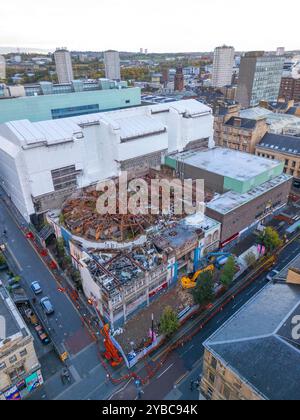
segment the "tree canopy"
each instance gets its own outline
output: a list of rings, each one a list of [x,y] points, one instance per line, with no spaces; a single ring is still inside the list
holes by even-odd
[[[220,280],[223,286],[227,288],[229,287],[233,280],[236,269],[235,268],[235,261],[233,256],[230,256],[227,261],[221,272],[221,276]]]
[[[213,301],[214,295],[214,283],[213,276],[210,272],[206,272],[201,274],[198,278],[196,287],[194,288],[192,292],[194,299],[195,303],[201,305],[205,305]]]
[[[168,306],[169,307],[166,307],[160,320],[160,332],[166,335],[167,336],[169,336],[176,332],[179,328],[179,322],[178,318],[176,314],[172,308]]]
[[[273,251],[278,247],[281,245],[281,240],[277,231],[271,227],[267,227],[262,233],[259,238],[260,243],[266,247],[267,251]]]

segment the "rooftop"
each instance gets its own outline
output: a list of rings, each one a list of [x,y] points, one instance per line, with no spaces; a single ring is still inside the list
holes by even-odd
[[[300,390],[298,385],[300,381],[300,371],[298,367],[300,362],[300,340],[294,340],[292,336],[292,327],[291,320],[295,314],[299,315],[300,305],[300,287],[281,283],[268,285],[261,291],[204,343],[204,346],[255,390],[266,399],[273,400],[300,400]]]
[[[236,127],[244,129],[249,129],[251,130],[255,128],[257,124],[257,120],[244,118],[238,117],[232,117],[224,124],[228,126]]]
[[[266,118],[267,122],[269,125],[269,132],[280,134],[292,134],[292,135],[300,133],[300,120],[298,116],[280,113],[273,112],[264,108],[258,107],[243,110],[240,113],[240,117],[244,118],[255,119],[259,119]]]
[[[192,166],[227,177],[242,181],[247,181],[267,171],[269,171],[278,167],[279,162],[274,160],[266,159],[245,153],[240,152],[229,149],[217,148],[206,150],[200,152],[196,151],[181,153],[171,156],[171,158]]]
[[[158,134],[166,132],[166,126],[154,119],[149,116],[143,115],[138,115],[125,118],[114,118],[114,115],[112,115],[106,119],[111,122],[115,129],[120,129],[120,135],[122,142],[133,138],[138,137],[146,136],[152,134]]]
[[[0,281],[0,344],[4,340],[12,337],[19,333],[27,335],[27,331],[24,323],[13,302],[9,296],[7,292],[1,284]]]
[[[173,109],[187,118],[192,118],[199,115],[211,113],[211,109],[195,100],[183,100],[175,102],[141,107],[136,107],[114,111],[109,111],[59,119],[36,122],[33,123],[28,120],[11,121],[4,124],[0,125],[0,136],[3,132],[3,137],[7,137],[11,141],[17,145],[25,147],[28,146],[49,145],[57,143],[71,141],[75,136],[83,137],[83,125],[89,125],[110,124],[114,130],[120,130],[121,139],[125,139],[151,134],[165,132],[166,128],[164,124],[151,117],[151,113],[168,112]]]
[[[296,155],[300,155],[300,138],[291,136],[273,134],[268,132],[263,138],[259,144],[259,147],[270,149],[274,151],[282,151],[280,152]]]
[[[276,280],[281,281],[285,281],[287,278],[288,272],[291,268],[292,269],[300,270],[300,255],[299,255],[295,258],[285,267],[280,272],[276,277]]]
[[[241,206],[262,195],[268,191],[292,179],[292,177],[285,174],[283,174],[269,181],[262,184],[246,193],[242,194],[238,193],[234,191],[230,191],[224,194],[219,196],[208,203],[206,207],[217,212],[221,214],[226,214]]]

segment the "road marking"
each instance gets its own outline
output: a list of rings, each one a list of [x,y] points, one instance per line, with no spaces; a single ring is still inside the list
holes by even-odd
[[[157,378],[158,379],[161,377],[169,370],[174,366],[174,363],[171,365],[160,374]]]
[[[180,357],[182,358],[186,353],[190,352],[190,350],[192,350],[195,346],[196,345],[191,345],[193,346],[190,346],[187,350],[182,353]]]
[[[73,378],[74,378],[75,382],[79,382],[81,381],[81,377],[78,372],[74,365],[71,365],[69,368],[69,369],[72,374]]]
[[[131,381],[132,383],[133,378],[131,378],[123,387],[111,395],[108,399],[109,400],[110,400],[116,395],[121,392],[125,390],[126,388],[130,383]]]
[[[12,251],[9,245],[7,244],[6,243],[6,247],[8,250],[10,255],[14,261],[17,266],[17,267],[21,273],[23,270],[19,262]]]
[[[179,385],[182,380],[190,373],[188,371],[180,377],[175,383],[177,385]]]

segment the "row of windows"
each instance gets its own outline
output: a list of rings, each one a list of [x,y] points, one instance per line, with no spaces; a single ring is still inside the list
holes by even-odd
[[[59,119],[69,117],[77,116],[100,112],[100,109],[98,104],[91,104],[93,105],[88,105],[82,106],[72,107],[57,109],[53,109],[51,110],[52,118],[55,119]]]
[[[17,362],[17,356],[15,355],[9,358],[9,363],[12,364],[13,364]],[[21,358],[25,357],[27,354],[27,350],[25,349],[23,350],[19,353],[19,354]],[[0,363],[0,370],[2,370],[6,368],[7,366],[8,365],[4,362]]]
[[[284,170],[284,173],[288,173],[293,176],[294,176],[296,171],[297,171],[297,162],[295,161],[291,161],[288,159],[285,160],[285,165],[286,167]],[[262,153],[257,153],[257,155],[261,157],[270,159],[274,160],[276,158],[274,157],[276,156]],[[291,169],[286,168],[289,167],[287,166],[291,166]]]

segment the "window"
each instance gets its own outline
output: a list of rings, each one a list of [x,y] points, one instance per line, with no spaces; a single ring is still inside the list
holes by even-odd
[[[76,187],[77,185],[77,172],[74,164],[71,166],[54,170],[51,171],[54,188],[55,191],[64,190],[72,187]]]
[[[285,161],[285,165],[288,166],[289,162],[289,160],[287,158]]]
[[[9,362],[12,364],[16,362],[17,361],[17,357],[15,356],[11,356],[13,357],[9,358]]]
[[[100,112],[100,109],[98,104],[92,104],[94,105],[89,105],[83,106],[73,107],[58,109],[51,109],[52,119],[59,119],[69,117],[77,116]]]
[[[20,352],[20,357],[25,357],[27,355],[27,351],[25,348],[24,350]]]
[[[210,372],[209,373],[209,381],[213,386],[215,382],[215,375]]]
[[[211,366],[215,371],[217,367],[217,360],[213,357],[212,356],[211,362]]]
[[[6,364],[7,363],[3,362],[1,363],[0,364],[0,370],[2,370],[6,368]]]
[[[226,400],[230,400],[231,391],[230,390],[228,386],[224,385],[224,389],[223,394]]]
[[[18,368],[9,373],[10,380],[13,382],[26,373],[25,368],[24,370],[24,366],[22,366]]]
[[[213,395],[213,391],[209,386],[207,390],[208,396],[209,397],[211,398]]]
[[[130,104],[131,101],[130,100],[126,100],[126,104]]]

